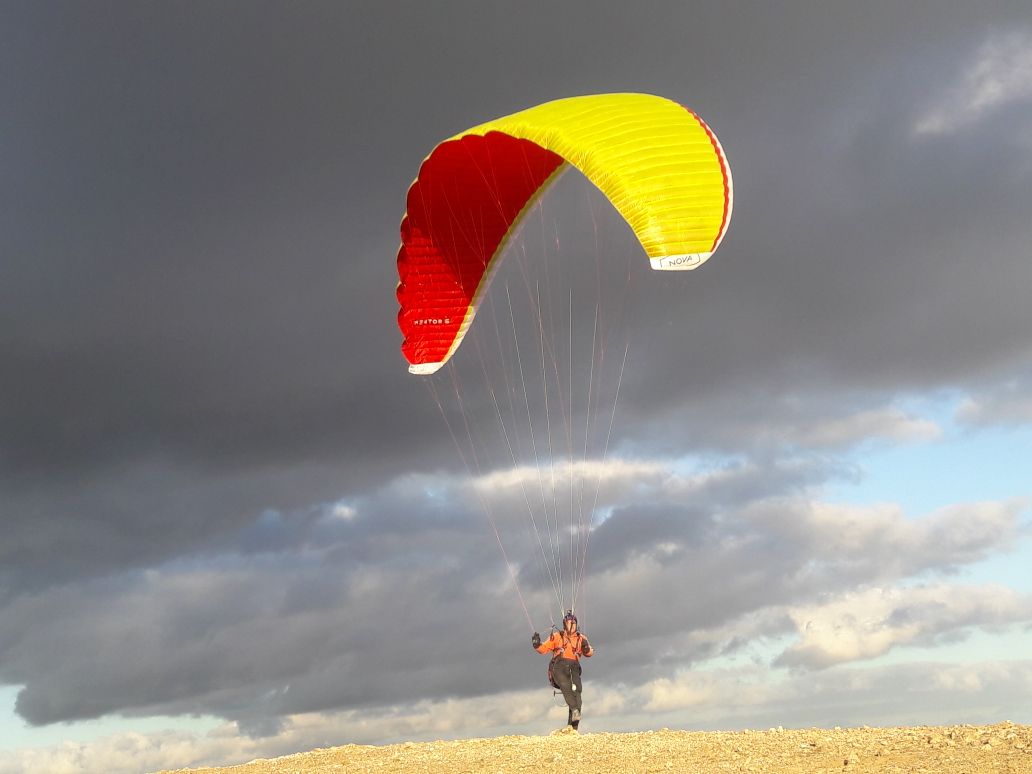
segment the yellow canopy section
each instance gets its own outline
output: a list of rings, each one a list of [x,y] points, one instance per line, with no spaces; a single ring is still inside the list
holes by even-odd
[[[478,125],[450,139],[498,132],[534,143],[558,155],[581,172],[602,191],[634,231],[655,269],[691,269],[700,265],[716,250],[728,226],[733,203],[732,177],[720,143],[708,127],[695,113],[670,100],[652,95],[627,93],[580,96],[553,101]]]

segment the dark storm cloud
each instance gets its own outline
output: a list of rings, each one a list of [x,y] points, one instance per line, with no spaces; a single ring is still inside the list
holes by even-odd
[[[393,259],[404,192],[422,157],[437,140],[479,119],[562,94],[634,88],[666,93],[699,109],[724,137],[737,180],[735,221],[718,261],[684,283],[694,338],[659,333],[634,371],[651,375],[626,405],[627,426],[676,413],[696,444],[728,433],[744,437],[770,393],[818,379],[879,387],[956,376],[971,366],[1028,353],[1022,297],[1028,264],[1010,259],[1026,240],[1027,178],[997,175],[1014,143],[1003,124],[992,142],[972,142],[969,134],[918,141],[907,134],[922,98],[941,82],[957,79],[981,40],[965,27],[981,14],[894,11],[891,25],[848,10],[795,13],[675,8],[641,11],[471,4],[459,15],[425,7],[255,7],[243,16],[197,6],[191,13],[111,4],[102,14],[67,6],[25,6],[7,11],[2,89],[14,119],[5,135],[3,324],[0,435],[5,524],[12,529],[41,520],[56,537],[74,545],[80,522],[125,525],[163,508],[122,494],[142,486],[131,472],[143,458],[165,466],[170,481],[184,468],[202,477],[277,468],[276,487],[252,483],[245,508],[284,501],[284,487],[326,501],[348,486],[419,465],[425,451],[447,443],[420,386],[404,374],[394,322]],[[215,493],[198,506],[212,531],[241,517]],[[117,491],[124,517],[90,503]],[[172,487],[154,480],[154,501],[175,497]],[[66,491],[78,487],[80,508],[69,514]],[[977,326],[954,311],[981,308]],[[1000,7],[999,24],[1023,15]],[[728,409],[712,411],[714,395],[724,395]]]
[[[999,29],[1032,30],[1027,4],[825,6],[556,4],[427,3],[190,6],[24,3],[0,11],[0,288],[0,681],[24,685],[17,711],[34,723],[134,712],[213,712],[267,733],[284,713],[404,702],[419,696],[477,695],[523,684],[520,614],[470,500],[430,502],[435,483],[404,474],[462,467],[425,386],[405,374],[394,316],[395,255],[405,190],[434,143],[480,120],[563,95],[627,89],[663,94],[692,106],[715,127],[729,155],[736,182],[735,220],[717,258],[692,276],[640,280],[652,299],[623,318],[636,335],[612,448],[646,457],[716,448],[734,455],[814,444],[809,427],[881,409],[900,391],[972,381],[987,395],[1030,359],[1029,183],[1027,98],[939,135],[915,133]],[[1006,519],[961,544],[923,534],[904,552],[874,536],[813,567],[806,511],[790,504],[764,522],[770,500],[848,473],[832,463],[763,458],[676,500],[615,500],[593,546],[593,615],[614,656],[609,677],[646,677],[652,636],[721,627],[764,606],[808,599],[812,590],[938,571],[986,556],[1014,536]],[[596,233],[617,250],[637,250],[612,212]],[[734,645],[719,633],[685,645],[691,659]],[[733,581],[683,602],[684,592],[731,568]],[[752,631],[781,634],[791,628],[783,614],[772,614]]]

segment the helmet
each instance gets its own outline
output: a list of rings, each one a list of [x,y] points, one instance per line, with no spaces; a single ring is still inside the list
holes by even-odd
[[[572,620],[576,625],[577,619],[575,615],[571,609],[566,611],[563,620],[564,628],[567,621]]]

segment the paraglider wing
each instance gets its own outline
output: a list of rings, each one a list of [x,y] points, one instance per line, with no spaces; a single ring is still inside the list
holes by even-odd
[[[731,175],[720,144],[707,125],[691,111],[665,98],[640,94],[607,94],[557,100],[476,126],[439,144],[424,161],[409,191],[398,256],[399,325],[405,338],[402,349],[413,374],[433,374],[454,354],[474,317],[499,256],[522,215],[567,164],[576,168],[602,191],[633,230],[655,270],[695,269],[713,254],[727,229],[733,202]]]

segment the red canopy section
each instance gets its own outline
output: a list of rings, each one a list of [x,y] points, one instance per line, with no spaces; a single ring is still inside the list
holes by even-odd
[[[397,318],[404,337],[402,350],[414,373],[433,373],[458,344],[471,321],[481,291],[506,237],[534,195],[565,162],[562,157],[532,142],[491,131],[484,136],[468,135],[440,144],[423,163],[407,197],[407,211],[401,225],[401,245],[397,259],[399,274],[397,297],[401,307]]]

